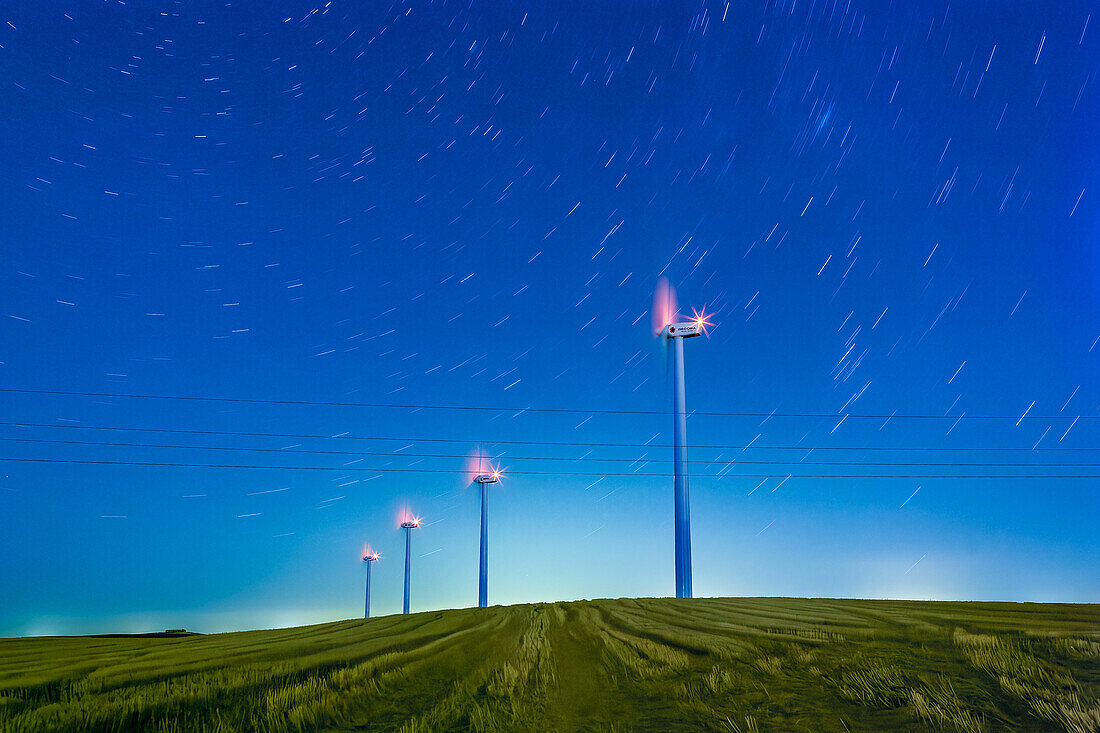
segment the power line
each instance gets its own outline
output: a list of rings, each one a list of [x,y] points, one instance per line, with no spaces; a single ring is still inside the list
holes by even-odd
[[[607,414],[616,415],[668,415],[668,410],[639,410],[519,407],[463,405],[379,403],[266,399],[204,396],[109,393],[1,388],[0,393],[8,393],[128,399],[146,399],[188,401],[211,401],[248,404],[286,405],[322,407],[351,407],[389,409],[474,411],[525,413]],[[1047,420],[1100,419],[1100,415],[1026,415],[978,414],[971,415],[907,414],[888,414],[771,412],[743,412],[691,411],[691,416],[775,418],[864,419],[889,420],[898,419],[963,420]]]
[[[0,441],[40,444],[80,445],[110,447],[274,453],[285,454],[304,454],[401,458],[436,458],[461,460],[470,457],[466,454],[385,452],[375,451],[351,451],[286,448],[262,448],[235,446],[214,446],[62,440],[0,437]],[[1041,463],[996,462],[898,462],[840,461],[800,461],[735,459],[727,461],[725,465],[858,466],[887,467],[1009,467],[1032,468],[1100,468],[1100,463]],[[573,462],[599,463],[604,462],[635,463],[673,463],[674,459],[577,456],[529,456],[499,455],[488,458],[492,460],[523,461]],[[693,464],[713,464],[722,463],[724,458],[708,459],[691,459],[686,462]]]
[[[434,438],[399,436],[255,432],[89,425],[0,421],[0,426],[56,429],[131,432],[149,432],[194,435],[331,440],[346,440],[435,443],[458,443],[472,446],[487,445],[558,446],[573,447],[672,448],[673,444],[663,443],[591,442],[571,441],[475,440],[467,438]],[[987,447],[981,446],[955,447],[917,446],[816,446],[794,445],[758,445],[751,442],[746,444],[692,444],[691,449],[739,450],[831,451],[932,452],[1099,452],[1100,447]]]
[[[392,473],[465,474],[465,470],[418,468],[378,468],[355,466],[280,466],[245,464],[176,463],[168,462],[121,461],[78,459],[0,457],[0,461],[32,463],[133,466],[152,467],[242,469],[313,471]],[[795,474],[787,473],[735,474],[707,474],[695,473],[691,478],[774,478],[797,479],[985,479],[1100,479],[1100,474],[1043,474],[1039,475],[1021,474]],[[509,471],[510,476],[567,476],[642,477],[667,478],[670,473],[614,472],[588,471]]]

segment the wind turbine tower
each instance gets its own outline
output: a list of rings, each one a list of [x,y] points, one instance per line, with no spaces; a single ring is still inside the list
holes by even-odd
[[[362,559],[365,564],[365,607],[364,618],[370,618],[370,594],[371,572],[372,564],[380,558],[379,554],[369,548],[364,553]]]
[[[480,543],[479,584],[478,607],[487,607],[487,576],[488,572],[487,535],[487,501],[489,484],[496,483],[500,481],[500,471],[494,468],[490,473],[479,475],[475,478],[475,482],[481,485],[481,510]]]
[[[406,532],[405,555],[404,590],[403,611],[404,615],[410,613],[410,592],[411,570],[411,531],[421,526],[421,517],[414,517],[403,522],[401,526]]]
[[[706,328],[712,324],[707,320],[707,313],[693,311],[693,320],[670,324],[665,327],[665,335],[673,343],[675,370],[674,405],[674,505],[676,598],[692,598],[692,579],[690,517],[686,428],[686,412],[683,345],[684,340],[706,333]]]

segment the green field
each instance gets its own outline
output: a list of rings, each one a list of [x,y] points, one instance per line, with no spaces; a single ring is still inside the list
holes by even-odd
[[[171,638],[56,637],[0,640],[0,730],[61,731],[335,730],[620,731],[716,730],[721,731],[1057,730],[1100,731],[1100,605],[923,602],[761,598],[730,599],[623,599],[438,611],[276,630]]]

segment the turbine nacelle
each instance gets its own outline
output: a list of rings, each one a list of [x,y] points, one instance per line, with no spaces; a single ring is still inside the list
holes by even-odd
[[[478,475],[474,480],[476,483],[483,484],[497,483],[500,479],[499,476],[499,472],[492,472],[494,473]]]
[[[665,334],[669,337],[675,337],[688,338],[698,336],[703,334],[703,327],[701,323],[694,321],[666,325]]]
[[[419,518],[415,519],[406,521],[401,524],[401,528],[409,529],[416,528],[420,526],[421,522]]]
[[[380,554],[376,552],[371,552],[363,555],[362,560],[365,562],[371,562],[376,561],[380,558]]]
[[[709,335],[708,328],[714,325],[709,319],[712,316],[703,310],[697,310],[693,309],[692,318],[691,320],[667,325],[664,330],[664,334],[670,338],[689,338],[701,335]]]

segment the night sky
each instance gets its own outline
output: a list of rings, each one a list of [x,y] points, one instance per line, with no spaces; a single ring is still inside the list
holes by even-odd
[[[673,594],[671,397],[665,345],[653,336],[651,307],[662,276],[675,287],[681,308],[714,312],[711,336],[686,342],[687,392],[689,419],[695,595],[774,595],[1100,602],[1100,17],[1093,2],[946,3],[825,0],[687,3],[47,2],[0,6],[0,635],[189,629],[219,631],[335,620],[362,614],[363,544],[383,554],[373,573],[375,612],[400,610],[404,509],[425,518],[413,537],[413,611],[476,604],[478,491],[468,485],[467,457],[480,446],[507,471],[490,496],[490,603]],[[153,399],[149,395],[261,401]]]

